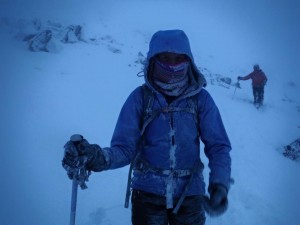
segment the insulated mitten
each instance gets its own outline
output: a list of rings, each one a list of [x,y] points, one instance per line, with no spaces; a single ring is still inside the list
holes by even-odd
[[[206,195],[204,198],[204,206],[207,213],[211,216],[218,216],[222,214],[227,210],[228,206],[227,191],[226,187],[220,184],[211,184],[208,189],[210,195],[209,199]]]

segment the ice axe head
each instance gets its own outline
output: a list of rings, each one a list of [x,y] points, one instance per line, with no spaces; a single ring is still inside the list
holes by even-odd
[[[240,83],[238,80],[235,84],[236,89],[237,88],[241,88]]]
[[[79,134],[75,134],[70,137],[70,141],[71,141],[76,144],[77,143],[83,140],[83,136]]]

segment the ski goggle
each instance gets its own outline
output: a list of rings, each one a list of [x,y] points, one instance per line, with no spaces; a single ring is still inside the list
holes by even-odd
[[[157,55],[156,56],[155,58],[160,62],[163,64],[173,66],[175,66],[184,62],[188,62],[189,60],[188,56],[187,56],[183,54],[171,53],[165,52],[167,53],[161,53]]]

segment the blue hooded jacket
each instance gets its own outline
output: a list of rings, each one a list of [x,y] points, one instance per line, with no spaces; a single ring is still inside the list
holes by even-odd
[[[185,112],[163,112],[153,119],[141,136],[141,129],[144,106],[143,92],[142,87],[136,88],[129,96],[123,106],[119,116],[111,142],[111,147],[103,149],[109,169],[119,168],[129,164],[140,151],[140,158],[147,163],[150,169],[141,171],[138,169],[134,170],[131,188],[165,196],[169,202],[174,198],[180,197],[190,179],[190,173],[185,176],[176,176],[175,171],[192,171],[195,167],[199,167],[193,176],[186,195],[201,195],[205,193],[205,187],[200,158],[200,138],[205,146],[204,151],[209,160],[210,173],[209,182],[221,184],[229,189],[231,170],[231,159],[229,154],[231,147],[218,109],[209,93],[202,87],[206,84],[204,78],[195,65],[187,36],[182,30],[169,30],[156,32],[151,40],[144,70],[145,76],[145,83],[154,95],[153,110],[165,107],[188,107],[188,97],[197,96],[197,124],[193,114]],[[169,104],[164,96],[154,88],[151,81],[152,61],[154,56],[163,52],[169,52],[187,55],[190,59],[189,80],[190,85],[184,92]],[[168,209],[172,207],[172,203],[167,204]],[[152,169],[157,169],[164,172],[158,172]]]

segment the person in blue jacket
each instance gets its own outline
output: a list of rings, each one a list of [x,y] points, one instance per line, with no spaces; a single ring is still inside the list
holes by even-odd
[[[84,161],[86,169],[92,171],[101,171],[123,167],[132,163],[133,167],[133,176],[130,182],[132,193],[131,201],[132,205],[132,225],[201,225],[205,224],[205,209],[212,215],[220,215],[226,211],[228,204],[227,194],[229,190],[231,173],[231,159],[230,155],[231,145],[225,129],[218,109],[210,94],[204,88],[206,81],[195,65],[188,38],[182,30],[167,30],[156,32],[151,39],[144,69],[145,84],[135,89],[128,97],[121,110],[112,138],[110,147],[102,148],[95,144],[89,144],[85,138],[77,143],[68,141],[65,146],[65,153],[62,164],[72,179],[77,163]],[[205,184],[203,174],[203,167],[200,154],[200,139],[204,144],[204,151],[209,161],[208,165],[210,169],[208,189],[209,197],[205,197]],[[77,152],[73,150],[76,146]]]

